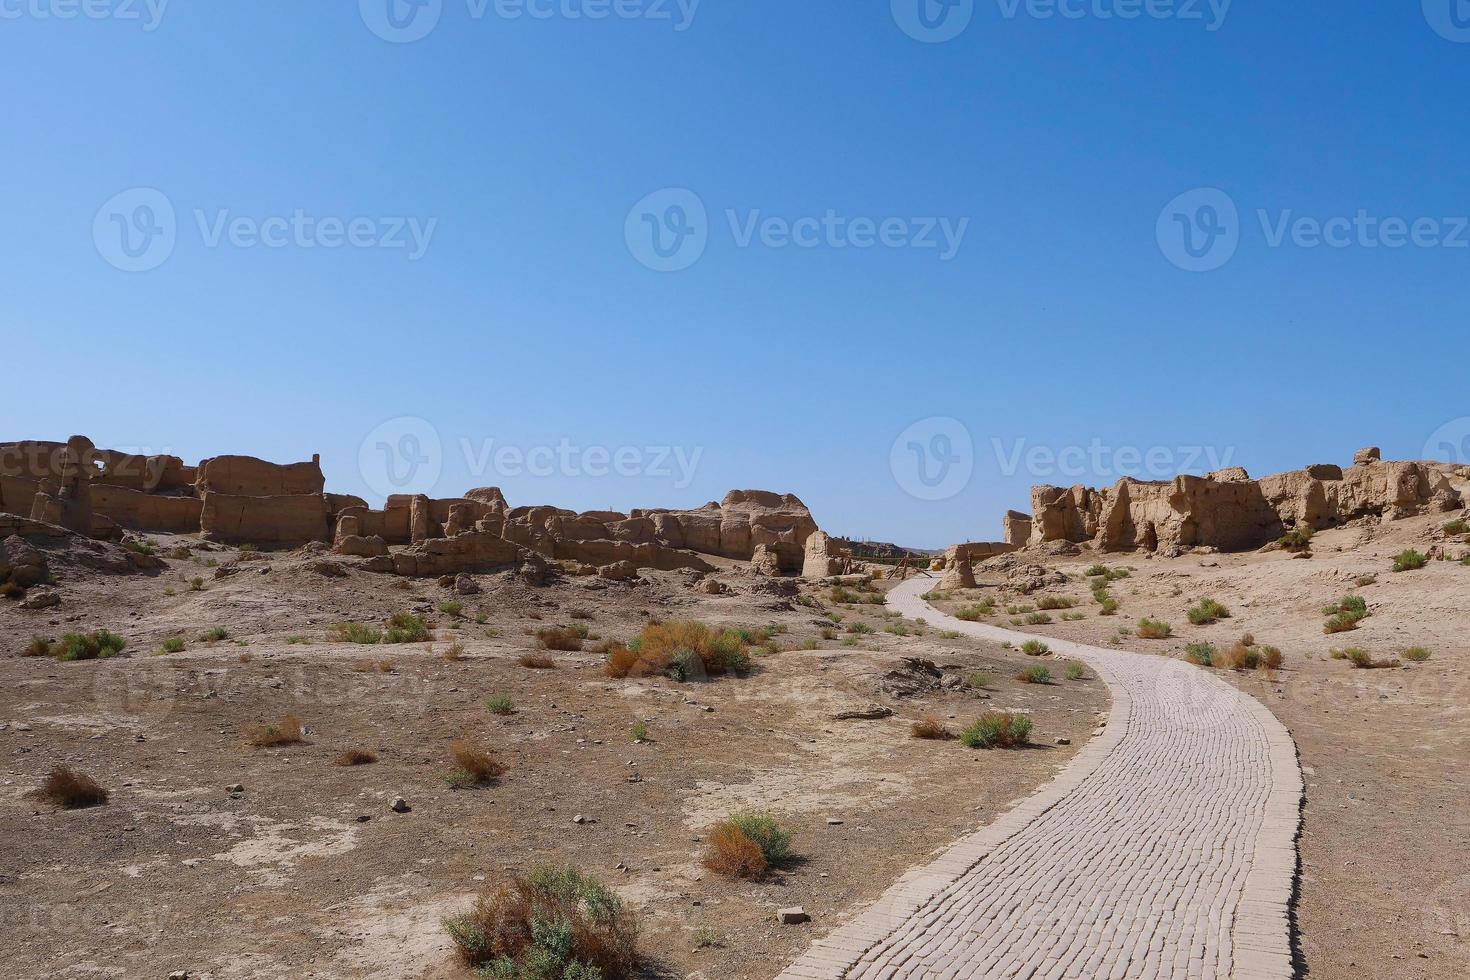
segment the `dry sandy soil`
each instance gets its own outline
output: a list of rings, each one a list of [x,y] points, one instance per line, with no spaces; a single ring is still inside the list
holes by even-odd
[[[1470,628],[1470,569],[1456,561],[1434,561],[1421,570],[1394,573],[1392,556],[1411,546],[1424,553],[1437,546],[1455,560],[1470,552],[1470,538],[1444,534],[1445,516],[1387,523],[1367,522],[1320,533],[1312,540],[1313,557],[1304,560],[1276,550],[1234,555],[1194,555],[1171,559],[1126,555],[1018,556],[1067,575],[1068,582],[1026,595],[997,588],[1013,584],[1010,557],[977,568],[978,589],[938,604],[948,611],[986,597],[997,602],[997,613],[985,621],[1009,626],[1043,595],[1071,596],[1078,606],[1049,613],[1055,623],[1020,627],[1032,632],[1179,658],[1188,643],[1203,640],[1225,649],[1246,632],[1286,653],[1285,668],[1278,672],[1226,672],[1233,681],[1269,706],[1297,741],[1307,786],[1297,913],[1299,969],[1305,977],[1437,980],[1470,976]],[[1330,657],[1332,648],[1359,647],[1387,662],[1415,645],[1432,651],[1430,660],[1386,669],[1358,669]],[[1349,595],[1364,597],[1372,613],[1352,632],[1324,635],[1324,607]],[[1132,570],[1109,589],[1122,605],[1114,617],[1100,616],[1085,572],[1095,563]],[[1190,625],[1186,610],[1205,596],[1223,603],[1232,615],[1210,626]],[[1143,615],[1163,620],[1174,628],[1168,640],[1140,640],[1133,631]],[[1064,613],[1084,618],[1062,622]]]
[[[37,613],[0,601],[0,962],[22,977],[300,977],[467,977],[439,923],[466,908],[487,878],[542,862],[571,862],[615,885],[642,921],[645,977],[772,978],[815,937],[879,895],[904,871],[1026,796],[1068,762],[1109,706],[1105,688],[1093,678],[1036,688],[1013,680],[1025,656],[966,638],[891,634],[881,606],[835,604],[829,590],[725,567],[726,596],[695,591],[690,575],[651,573],[635,584],[565,577],[535,588],[509,573],[480,576],[460,618],[439,611],[452,594],[437,584],[356,572],[337,578],[312,570],[320,558],[299,552],[255,555],[155,534],[160,549],[189,548],[156,575],[106,576],[57,561],[63,605]],[[1326,813],[1346,849],[1374,840],[1356,868],[1340,869],[1334,852],[1309,854],[1309,873],[1370,882],[1349,915],[1310,911],[1334,942],[1343,923],[1382,925],[1407,877],[1373,879],[1387,844],[1413,835],[1413,868],[1436,863],[1455,814],[1404,824],[1402,816],[1422,812],[1421,774],[1433,774],[1449,802],[1443,742],[1426,752],[1401,728],[1383,748],[1405,797],[1399,817],[1367,802],[1369,774],[1336,769]],[[580,622],[601,638],[632,638],[650,617],[783,629],[750,677],[684,685],[665,678],[612,680],[594,652],[556,652],[554,670],[521,667],[539,626]],[[723,879],[701,867],[702,834],[736,808],[770,809],[796,834],[797,861],[762,885]],[[1035,750],[986,752],[910,738],[910,723],[930,713],[958,727],[988,708],[1027,710],[1036,722]],[[121,658],[75,663],[20,656],[31,635],[109,628],[129,641]],[[328,639],[333,622],[379,622],[400,611],[422,611],[436,623],[434,643],[358,646]],[[106,806],[63,811],[28,795],[58,763],[88,772],[112,793]],[[465,735],[496,751],[508,770],[496,785],[459,791],[446,784],[449,742]],[[893,691],[916,685],[902,658],[924,657],[961,676],[980,669],[996,678],[987,689]],[[291,714],[308,726],[305,744],[261,749],[246,744],[247,729]],[[887,720],[835,721],[835,713],[877,702],[895,709]],[[778,926],[774,909],[801,904],[814,918],[808,926]],[[339,768],[334,758],[349,747],[375,751],[377,764]],[[496,717],[484,705],[493,694],[511,697],[515,713]],[[827,612],[844,616],[833,639],[821,639]],[[187,639],[183,652],[157,652],[170,635]],[[1451,666],[1447,654],[1407,681]],[[199,640],[213,626],[229,631],[226,640]],[[642,720],[649,739],[636,744],[629,731]],[[871,624],[874,634],[846,633],[855,621]],[[413,807],[405,814],[389,809],[399,795]],[[1426,946],[1444,963],[1444,942]],[[1371,626],[1395,622],[1387,608]]]

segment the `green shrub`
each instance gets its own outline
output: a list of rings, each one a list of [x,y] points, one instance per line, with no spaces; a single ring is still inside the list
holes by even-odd
[[[954,616],[960,620],[972,622],[977,621],[984,617],[988,617],[994,614],[995,610],[992,602],[986,601],[965,607],[955,612]]]
[[[496,695],[487,699],[485,703],[488,711],[493,714],[500,716],[507,716],[512,714],[514,710],[513,702],[510,697],[503,695]]]
[[[389,620],[387,629],[383,637],[383,641],[390,644],[396,644],[428,641],[431,635],[424,617],[409,613],[398,613]]]
[[[631,739],[635,742],[641,742],[647,740],[649,732],[647,725],[642,721],[638,721],[631,727],[630,732]]]
[[[871,634],[875,632],[872,626],[862,622],[854,622],[847,627],[847,633],[861,635],[865,634]]]
[[[992,675],[982,672],[973,672],[966,679],[968,684],[972,687],[978,689],[984,689],[989,687],[993,681]]]
[[[1047,643],[1035,640],[1027,640],[1020,648],[1022,652],[1029,656],[1042,656],[1047,654],[1051,651]]]
[[[1430,659],[1432,654],[1427,648],[1417,646],[1409,648],[1402,653],[1403,659],[1416,663],[1421,663]]]
[[[208,630],[199,636],[199,641],[208,643],[222,642],[228,639],[230,635],[227,629],[219,625]]]
[[[1068,680],[1075,681],[1080,681],[1086,677],[1085,665],[1077,661],[1071,661],[1067,663],[1065,675]]]
[[[360,623],[350,622],[331,625],[328,631],[329,638],[337,642],[371,645],[381,643],[383,635],[381,630]]]
[[[1197,626],[1210,625],[1230,616],[1229,610],[1222,604],[1211,598],[1203,598],[1199,603],[1188,610],[1188,618],[1190,623]]]
[[[1189,662],[1202,666],[1213,666],[1213,661],[1217,651],[1213,644],[1202,641],[1189,643],[1186,647],[1186,658]]]
[[[1277,541],[1278,546],[1284,550],[1295,553],[1303,553],[1310,550],[1310,541],[1314,533],[1310,527],[1300,527],[1288,530]]]
[[[792,834],[782,829],[773,816],[763,812],[740,811],[730,815],[728,820],[758,846],[767,863],[773,866],[781,864],[791,857]]]
[[[160,647],[164,653],[177,653],[183,651],[186,645],[185,641],[182,637],[176,636],[172,636],[165,639]]]
[[[1101,604],[1099,614],[1103,616],[1110,616],[1115,615],[1119,607],[1119,601],[1110,597],[1104,599]]]
[[[462,602],[455,600],[449,600],[439,604],[438,608],[440,612],[452,617],[457,618],[461,617],[464,608]]]
[[[960,738],[963,744],[970,748],[1010,748],[1028,744],[1032,726],[1030,718],[1022,714],[1006,712],[986,712],[960,734]]]
[[[1044,685],[1052,683],[1052,677],[1048,668],[1042,665],[1035,665],[1025,669],[1016,678],[1024,684]]]
[[[1470,522],[1463,518],[1458,518],[1443,525],[1443,529],[1447,534],[1456,535],[1470,534]]]
[[[59,643],[53,647],[53,653],[59,660],[70,662],[86,660],[107,659],[115,656],[125,648],[126,642],[123,637],[104,629],[87,634],[75,633],[65,634]]]
[[[1394,557],[1393,571],[1398,572],[1421,569],[1428,563],[1428,557],[1414,549],[1407,549]]]
[[[1165,622],[1147,617],[1143,617],[1138,623],[1136,635],[1144,639],[1165,639],[1172,635],[1172,626]]]
[[[1036,601],[1036,608],[1042,610],[1057,610],[1073,608],[1077,603],[1075,599],[1069,597],[1043,596]]]
[[[1043,612],[1034,612],[1027,615],[1024,620],[1025,625],[1043,625],[1053,623],[1052,617],[1048,614]]]
[[[189,591],[200,591],[204,589],[205,580],[201,577],[196,576],[189,580]]]

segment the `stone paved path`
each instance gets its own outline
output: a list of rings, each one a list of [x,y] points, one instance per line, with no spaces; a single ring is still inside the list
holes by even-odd
[[[778,980],[987,980],[991,978],[1151,978],[1273,980],[1293,977],[1287,912],[1294,881],[1302,783],[1294,745],[1286,731],[1264,707],[1207,671],[1179,661],[1044,638],[1056,655],[1083,661],[1109,685],[1114,701],[1108,724],[1052,783],[983,830],[956,843],[931,865],[912,870],[869,909],[813,946]],[[1028,635],[941,615],[918,597],[935,582],[917,578],[890,593],[889,604],[906,616],[985,638],[1023,642]]]

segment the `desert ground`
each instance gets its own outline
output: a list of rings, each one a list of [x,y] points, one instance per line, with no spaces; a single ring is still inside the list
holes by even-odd
[[[877,898],[903,872],[1033,793],[1084,747],[1110,705],[1106,687],[1093,676],[1038,687],[1016,681],[1025,654],[897,619],[879,603],[891,579],[837,592],[824,582],[755,575],[744,562],[719,562],[714,574],[645,571],[633,582],[557,574],[531,586],[513,571],[473,576],[478,594],[343,566],[314,550],[244,551],[186,536],[146,534],[161,568],[117,576],[51,555],[61,605],[40,611],[0,602],[0,739],[7,757],[0,789],[0,958],[19,977],[468,977],[441,922],[467,909],[488,879],[545,862],[570,863],[612,884],[641,921],[641,977],[773,978],[816,937]],[[609,678],[599,641],[628,639],[659,619],[745,627],[760,633],[749,676],[681,683],[667,677]],[[701,866],[706,831],[735,810],[769,811],[794,835],[794,858],[763,883],[721,877]],[[984,751],[911,737],[911,724],[930,715],[957,731],[986,709],[1026,712],[1034,723],[1031,751]],[[118,657],[76,662],[24,655],[33,638],[109,629],[127,641]],[[70,810],[32,795],[58,764],[88,773],[110,794],[107,805]],[[396,644],[344,643],[334,623],[378,624],[404,611],[429,620],[432,639]],[[494,752],[505,772],[486,786],[452,787],[451,744],[460,738]],[[300,744],[253,748],[250,732],[292,715],[305,727]],[[583,650],[540,651],[537,629],[581,625],[588,634]],[[802,905],[810,923],[779,925],[776,909]],[[349,767],[335,764],[345,750],[368,750],[377,762]],[[878,705],[891,716],[837,721]],[[550,657],[550,669],[522,666],[525,655]],[[709,577],[727,588],[709,595]]]
[[[1299,974],[1310,977],[1424,980],[1470,976],[1470,673],[1469,569],[1457,559],[1470,552],[1466,537],[1444,532],[1444,515],[1389,522],[1366,520],[1316,533],[1308,560],[1274,549],[1240,554],[1191,554],[1174,558],[1084,551],[1074,555],[1008,556],[976,566],[978,589],[952,593],[936,606],[951,611],[990,599],[996,611],[984,620],[1034,633],[1182,659],[1189,644],[1204,641],[1224,651],[1245,633],[1284,652],[1280,671],[1214,671],[1260,700],[1286,725],[1297,745],[1307,786],[1301,841],[1295,941]],[[1370,614],[1349,631],[1326,635],[1324,608],[1350,595],[1365,598]],[[1120,605],[1112,616],[1100,616],[1087,573],[1097,563],[1129,574],[1107,588]],[[1220,601],[1231,615],[1208,625],[1191,625],[1187,611],[1205,597]],[[1418,570],[1393,572],[1393,556],[1409,548],[1446,555]],[[1043,596],[1075,600],[1076,606],[1044,613],[1053,623],[1027,623]],[[1386,667],[1359,670],[1330,652],[1360,648]],[[1141,639],[1136,632],[1143,616],[1167,622],[1173,631],[1167,639]],[[1041,578],[1065,577],[1022,595],[1015,582]],[[1417,664],[1402,655],[1417,646],[1431,653]]]

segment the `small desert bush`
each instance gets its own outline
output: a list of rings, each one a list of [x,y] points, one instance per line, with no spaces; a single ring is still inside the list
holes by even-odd
[[[383,635],[381,630],[358,623],[353,622],[334,624],[328,630],[328,636],[332,641],[368,645],[377,644],[382,641]]]
[[[926,717],[921,720],[912,724],[911,729],[912,737],[927,740],[949,740],[955,737],[941,721],[933,717]]]
[[[609,650],[606,671],[611,677],[650,676],[662,673],[681,681],[731,674],[743,676],[752,669],[751,644],[768,642],[772,633],[768,630],[730,629],[715,630],[701,623],[689,621],[673,621],[665,623],[650,622],[633,641]]]
[[[450,745],[450,755],[457,768],[448,775],[447,781],[451,787],[458,788],[488,784],[499,778],[506,770],[492,752],[477,745],[466,737],[453,741]]]
[[[441,656],[445,661],[452,662],[457,662],[463,659],[465,651],[464,644],[457,640],[452,642],[446,647]]]
[[[556,668],[556,661],[552,658],[543,654],[527,653],[518,658],[519,665],[526,668],[540,670]]]
[[[1069,609],[1075,607],[1077,603],[1075,599],[1069,597],[1047,596],[1042,596],[1037,599],[1036,604],[1036,608],[1040,610],[1056,610]]]
[[[80,809],[106,804],[110,794],[88,775],[65,766],[55,766],[34,793],[35,797],[67,809]]]
[[[556,626],[538,629],[535,634],[539,646],[544,649],[563,651],[579,651],[583,648],[584,637],[579,635],[577,631],[569,627]]]
[[[1322,612],[1329,617],[1324,624],[1323,632],[1328,635],[1356,629],[1360,621],[1370,615],[1366,601],[1359,596],[1347,596],[1337,604],[1326,606]]]
[[[987,601],[970,605],[959,610],[954,613],[955,617],[964,621],[974,622],[994,614],[995,610],[993,604]]]
[[[1310,548],[1310,542],[1314,532],[1310,527],[1300,527],[1288,530],[1278,539],[1277,544],[1280,548],[1289,552],[1298,553],[1307,552]]]
[[[727,820],[758,845],[766,861],[773,866],[780,865],[791,857],[792,834],[781,827],[776,819],[768,813],[752,811],[739,811],[730,815]]]
[[[125,648],[126,642],[123,637],[104,629],[85,634],[79,633],[69,633],[64,635],[59,643],[53,645],[51,651],[58,660],[69,662],[102,659],[108,659],[117,655]]]
[[[1406,649],[1402,655],[1403,659],[1416,663],[1421,663],[1430,659],[1432,655],[1430,651],[1423,647],[1416,646]]]
[[[1027,640],[1020,648],[1022,652],[1029,656],[1039,657],[1047,654],[1051,651],[1047,643],[1035,640]]]
[[[1443,525],[1443,529],[1447,534],[1456,535],[1470,534],[1470,522],[1463,518],[1458,518]]]
[[[1119,600],[1109,597],[1102,600],[1099,614],[1105,616],[1115,615],[1120,605]]]
[[[1354,581],[1354,585],[1359,588],[1363,588],[1377,583],[1377,574],[1367,574],[1357,577]]]
[[[1027,668],[1017,675],[1017,680],[1027,684],[1045,685],[1052,683],[1052,677],[1048,668],[1042,665],[1035,665]]]
[[[443,921],[464,962],[488,980],[627,980],[637,966],[637,924],[619,897],[600,882],[569,867],[541,866],[524,875],[511,876],[483,890],[469,914]]]
[[[1393,571],[1398,572],[1421,569],[1428,563],[1428,557],[1414,549],[1407,549],[1393,558]]]
[[[204,633],[198,638],[202,642],[211,643],[222,642],[228,639],[230,635],[227,629],[220,626],[215,626]]]
[[[44,657],[53,655],[53,640],[47,637],[36,634],[32,638],[28,646],[23,649],[22,656],[29,657]]]
[[[182,637],[176,636],[166,637],[161,646],[161,650],[165,653],[175,653],[182,652],[186,646],[186,642]]]
[[[631,726],[629,734],[633,742],[642,742],[648,740],[649,732],[647,724],[642,721],[637,721]]]
[[[1259,648],[1260,660],[1259,666],[1268,670],[1278,670],[1284,665],[1284,654],[1279,648],[1269,645],[1264,645]]]
[[[1172,626],[1165,622],[1145,616],[1139,621],[1136,632],[1137,636],[1144,639],[1165,639],[1172,635]]]
[[[1214,645],[1208,642],[1200,641],[1187,644],[1185,652],[1186,660],[1197,665],[1209,667],[1214,666],[1214,661],[1217,651]]]
[[[871,634],[875,632],[874,628],[867,623],[859,622],[854,622],[847,627],[848,634],[862,635]]]
[[[1246,670],[1258,668],[1260,661],[1260,656],[1255,648],[1242,642],[1238,642],[1216,656],[1214,665],[1222,669],[1233,670]]]
[[[993,681],[991,675],[981,672],[970,673],[966,679],[968,684],[972,687],[978,689],[984,689],[989,687]]]
[[[960,739],[968,748],[1010,748],[1028,744],[1032,726],[1030,718],[1025,715],[1006,712],[986,712],[960,734]]]
[[[1052,617],[1048,614],[1043,612],[1034,612],[1027,615],[1024,619],[1024,625],[1043,625],[1053,623]]]
[[[1361,648],[1351,647],[1339,649],[1332,649],[1331,654],[1332,659],[1347,660],[1352,667],[1358,669],[1377,669],[1402,666],[1397,660],[1381,660],[1376,658],[1368,651]]]
[[[189,591],[202,591],[204,587],[205,581],[202,577],[197,576],[190,579],[188,584],[189,588]]]
[[[383,642],[397,644],[428,641],[431,637],[425,617],[409,613],[399,613],[391,617],[383,637]]]
[[[378,757],[373,751],[357,748],[343,751],[334,759],[336,766],[347,767],[352,767],[372,764],[377,762]]]
[[[1065,675],[1068,680],[1075,681],[1080,681],[1086,677],[1085,665],[1077,661],[1070,661],[1067,665],[1065,671]]]
[[[249,745],[259,748],[301,744],[304,740],[304,731],[300,719],[292,714],[277,721],[256,726],[248,730],[246,738]]]
[[[512,714],[514,710],[513,700],[508,696],[504,695],[497,695],[489,698],[485,702],[487,710],[491,713],[498,716],[507,716]]]
[[[750,838],[731,822],[727,821],[715,826],[710,832],[703,864],[708,869],[724,876],[756,881],[764,880],[769,870],[769,864],[764,857],[758,844]]]
[[[1210,625],[1230,616],[1229,610],[1222,604],[1211,598],[1205,598],[1188,610],[1188,618],[1190,623],[1197,626]]]
[[[439,611],[444,614],[454,618],[461,618],[464,608],[463,603],[457,600],[449,600],[440,603],[438,606]]]

